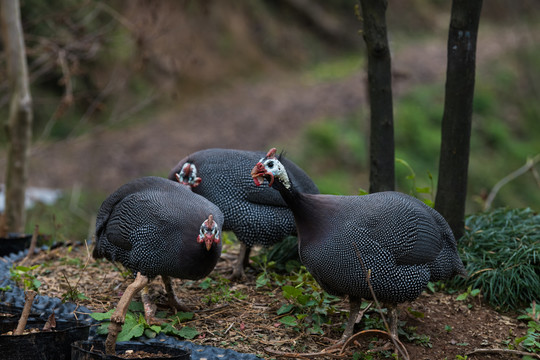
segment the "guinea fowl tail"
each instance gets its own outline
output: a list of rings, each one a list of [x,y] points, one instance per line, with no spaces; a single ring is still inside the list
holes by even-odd
[[[94,247],[92,253],[92,257],[95,259],[103,258],[104,256],[101,251],[100,241],[99,237],[95,235],[93,239],[94,239]]]

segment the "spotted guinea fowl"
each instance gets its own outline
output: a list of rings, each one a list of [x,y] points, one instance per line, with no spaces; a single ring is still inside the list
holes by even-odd
[[[137,274],[135,281],[130,285],[120,300],[111,320],[111,326],[116,326],[119,331],[124,320],[128,305],[135,294],[144,288],[142,297],[145,309],[145,315],[149,322],[154,322],[153,314],[155,310],[150,302],[147,285],[150,279],[161,275],[171,305],[186,312],[186,307],[179,302],[172,289],[170,278],[199,279],[208,275],[214,268],[221,254],[221,229],[224,217],[218,207],[203,197],[192,192],[187,186],[157,177],[143,177],[132,181],[122,186],[108,197],[102,204],[97,214],[96,227],[96,243],[93,253],[93,258],[104,258],[120,264]],[[108,342],[115,343],[117,334],[109,335],[115,339]],[[109,334],[113,333],[109,327]]]
[[[255,186],[249,174],[254,162],[258,161],[266,153],[258,151],[249,151],[213,148],[199,151],[192,154],[181,160],[171,171],[168,178],[191,186],[194,192],[203,196],[211,201],[221,209],[225,218],[222,230],[233,231],[241,244],[241,247],[231,278],[236,279],[244,277],[244,268],[249,260],[249,254],[251,247],[255,245],[270,246],[282,240],[287,236],[296,234],[296,230],[293,215],[277,191],[271,188],[260,188]],[[317,187],[304,171],[290,160],[283,158],[282,160],[289,170],[289,175],[294,181],[299,190],[306,193],[318,193]]]
[[[255,166],[251,173],[256,186],[262,185],[265,179],[278,191],[293,212],[298,231],[299,253],[302,262],[324,290],[333,295],[349,297],[351,309],[347,326],[341,340],[344,341],[352,335],[362,298],[371,300],[372,296],[368,283],[368,278],[377,299],[390,305],[413,300],[418,297],[428,282],[466,274],[463,264],[457,253],[456,242],[449,226],[440,214],[416,198],[397,192],[383,192],[360,196],[314,195],[303,193],[297,189],[294,180],[289,177],[286,167],[275,155],[275,149],[271,149]],[[393,310],[392,334],[397,337],[397,318]]]

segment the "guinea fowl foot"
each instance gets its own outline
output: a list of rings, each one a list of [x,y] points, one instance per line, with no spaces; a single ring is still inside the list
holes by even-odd
[[[105,342],[106,354],[109,355],[115,355],[115,351],[116,341],[124,323],[128,307],[134,295],[140,291],[149,283],[149,279],[138,271],[135,281],[126,288],[126,290],[120,299],[115,310],[111,316],[111,322],[108,329],[108,335]]]
[[[178,298],[175,294],[173,289],[172,287],[172,283],[170,277],[166,276],[162,276],[162,279],[164,284],[168,299],[168,302],[169,306],[179,311],[185,312],[189,312],[190,308],[183,304]]]

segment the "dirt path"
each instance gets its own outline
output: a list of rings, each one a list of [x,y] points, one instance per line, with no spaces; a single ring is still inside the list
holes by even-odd
[[[295,140],[305,125],[326,117],[338,117],[353,113],[362,108],[367,109],[364,72],[360,71],[352,76],[337,81],[325,82],[307,81],[298,73],[273,75],[257,83],[238,83],[219,93],[206,96],[183,106],[156,114],[155,118],[135,126],[119,130],[100,130],[78,138],[50,144],[37,144],[32,150],[30,160],[31,175],[29,181],[29,186],[69,189],[75,185],[109,192],[132,178],[147,175],[164,175],[184,156],[199,149],[215,147],[264,150],[277,143],[288,148],[294,148]],[[444,81],[446,61],[446,39],[433,39],[397,50],[393,56],[394,80],[394,94],[397,96],[417,84]],[[522,36],[520,30],[513,27],[512,31],[491,31],[486,35],[480,34],[477,61],[479,65],[534,39]],[[0,173],[5,173],[5,153],[0,153]]]

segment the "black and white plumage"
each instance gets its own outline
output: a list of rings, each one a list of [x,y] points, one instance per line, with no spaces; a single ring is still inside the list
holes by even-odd
[[[213,148],[199,151],[192,154],[181,160],[171,171],[168,178],[191,186],[194,192],[203,196],[218,206],[224,214],[223,230],[233,231],[241,244],[241,249],[231,278],[240,278],[244,276],[244,267],[249,259],[250,248],[255,245],[270,246],[282,240],[287,236],[296,234],[296,229],[292,213],[277,191],[271,188],[263,188],[255,186],[249,173],[253,166],[266,153],[258,151],[249,151]],[[318,193],[317,187],[305,172],[290,160],[283,158],[282,160],[289,170],[289,175],[300,191],[307,193]]]
[[[192,192],[189,187],[158,177],[143,177],[132,181],[122,186],[108,197],[102,204],[97,214],[96,227],[96,243],[93,253],[94,258],[104,258],[121,264],[126,268],[141,276],[145,287],[149,280],[161,274],[171,305],[184,310],[184,306],[180,304],[172,289],[169,278],[192,279],[200,279],[208,275],[214,268],[221,254],[221,230],[224,218],[218,207],[206,199]],[[152,318],[153,312],[147,294],[143,292],[143,298],[147,318]]]
[[[324,290],[331,294],[350,297],[351,313],[343,340],[352,335],[360,299],[372,299],[366,273],[370,271],[369,280],[378,300],[392,304],[415,300],[429,282],[466,274],[463,264],[457,253],[456,242],[448,224],[439,213],[414,197],[397,192],[384,192],[361,196],[316,195],[306,194],[296,189],[294,180],[288,177],[287,167],[275,157],[275,149],[271,149],[265,157],[260,160],[252,170],[252,176],[256,185],[261,185],[265,179],[269,181],[269,185],[277,189],[293,212],[298,230],[300,259]]]

